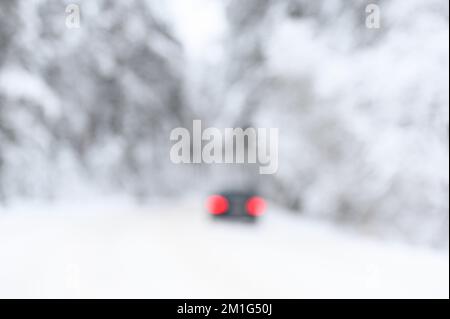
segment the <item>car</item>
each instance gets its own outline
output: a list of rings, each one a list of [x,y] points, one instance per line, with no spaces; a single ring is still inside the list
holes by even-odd
[[[217,193],[208,197],[206,201],[206,208],[209,214],[218,219],[237,219],[241,220],[254,221],[264,214],[267,206],[265,200],[254,192],[248,191],[226,191]]]

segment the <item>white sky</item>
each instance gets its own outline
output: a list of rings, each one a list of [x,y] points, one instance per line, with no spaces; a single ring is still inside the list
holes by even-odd
[[[185,48],[188,56],[194,58],[202,57],[215,47],[226,30],[226,23],[224,15],[223,1],[217,0],[169,0],[169,9],[174,18],[175,23],[174,28]]]

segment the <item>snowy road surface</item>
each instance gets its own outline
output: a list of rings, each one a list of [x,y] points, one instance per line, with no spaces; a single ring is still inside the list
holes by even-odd
[[[449,263],[448,250],[438,251],[377,241],[348,234],[328,226],[272,209],[258,225],[214,222],[206,216],[200,204],[185,204],[175,208],[165,205],[138,206],[130,204],[85,207],[82,202],[69,207],[56,205],[50,208],[1,208],[0,213],[0,298],[22,297],[43,298],[58,297],[113,298],[280,298],[353,297],[357,298],[374,297],[449,297]]]

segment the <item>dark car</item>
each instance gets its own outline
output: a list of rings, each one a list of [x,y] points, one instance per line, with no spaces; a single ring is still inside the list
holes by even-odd
[[[231,191],[228,191],[209,196],[206,202],[206,207],[209,213],[216,218],[238,219],[255,220],[265,212],[266,206],[265,200],[253,192]]]

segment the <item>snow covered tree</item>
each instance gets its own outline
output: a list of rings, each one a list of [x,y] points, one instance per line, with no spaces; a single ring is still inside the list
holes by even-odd
[[[81,1],[79,5],[81,15],[80,28],[67,28],[65,7],[70,1],[47,0],[34,2],[26,1],[1,2],[0,69],[1,133],[16,137],[14,143],[1,142],[3,192],[17,193],[16,189],[22,189],[23,193],[38,194],[44,189],[59,189],[53,184],[65,181],[57,170],[60,165],[71,165],[107,185],[115,184],[135,194],[164,189],[163,172],[167,162],[167,136],[171,128],[179,125],[183,113],[182,62],[182,48],[163,21],[154,12],[154,2],[132,1],[120,4],[114,1]],[[32,173],[48,173],[54,177],[40,178]],[[39,186],[31,186],[39,181]]]
[[[224,107],[238,112],[233,113],[236,119],[244,118],[258,127],[280,127],[280,169],[278,174],[261,181],[270,195],[281,203],[308,214],[331,217],[336,220],[361,225],[364,229],[383,233],[400,232],[414,241],[425,241],[436,244],[445,244],[448,240],[448,51],[448,1],[378,1],[382,22],[379,29],[366,28],[366,6],[375,2],[321,1],[275,1],[230,1],[227,9],[230,25],[227,68],[229,72],[227,95]]]

